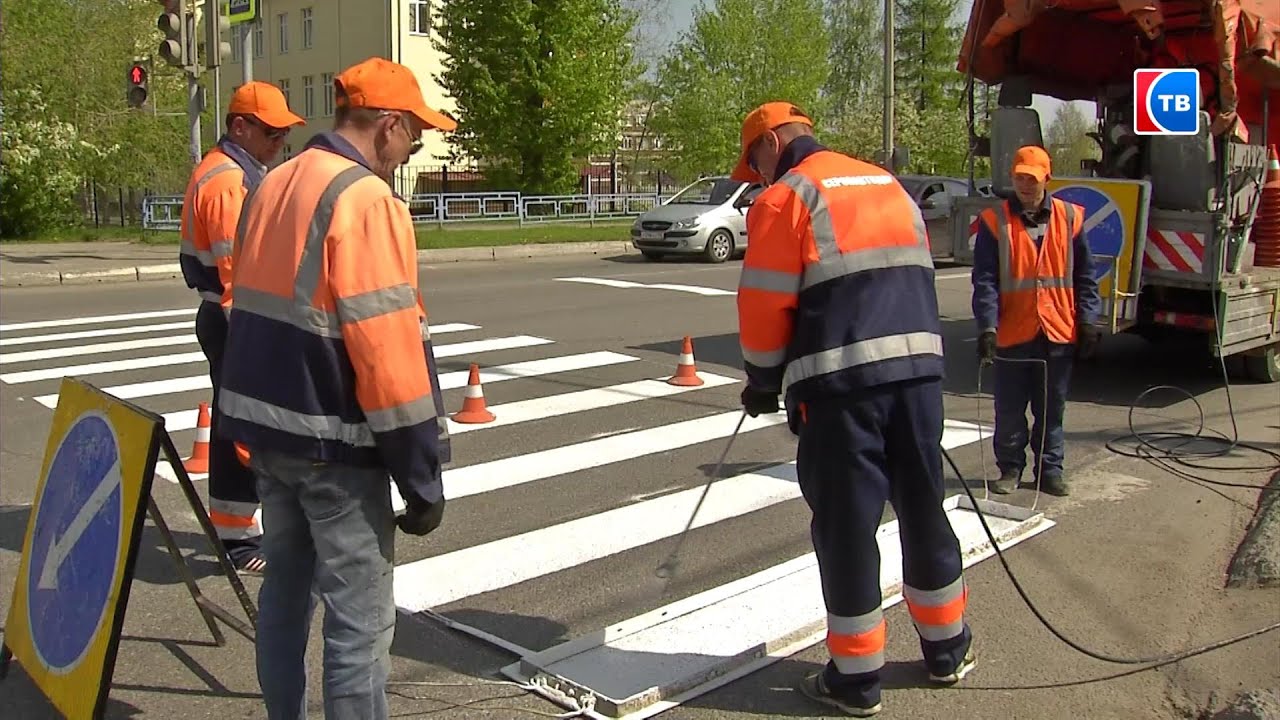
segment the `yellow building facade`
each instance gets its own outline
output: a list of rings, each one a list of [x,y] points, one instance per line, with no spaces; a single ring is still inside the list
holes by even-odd
[[[417,78],[428,105],[452,114],[456,108],[435,79],[443,69],[443,54],[435,48],[432,39],[440,0],[259,0],[259,20],[251,24],[247,41],[242,42],[242,25],[233,26],[230,34],[231,54],[222,64],[220,110],[224,113],[232,91],[241,84],[245,52],[251,53],[252,79],[270,82],[281,88],[292,110],[304,118],[308,125],[292,130],[283,155],[287,158],[300,151],[314,134],[332,129],[334,111],[333,77],[343,69],[374,55],[390,59],[409,67]],[[442,134],[430,132],[424,135],[424,148],[408,162],[415,169],[448,163],[448,149]]]

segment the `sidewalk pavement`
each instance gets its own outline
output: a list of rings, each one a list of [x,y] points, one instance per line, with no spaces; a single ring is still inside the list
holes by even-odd
[[[0,288],[35,286],[76,285],[166,280],[182,280],[177,245],[152,245],[135,242],[67,242],[63,243],[0,243]],[[628,241],[554,243],[420,250],[417,255],[420,264],[475,261],[491,261],[574,255],[627,254],[635,251]]]

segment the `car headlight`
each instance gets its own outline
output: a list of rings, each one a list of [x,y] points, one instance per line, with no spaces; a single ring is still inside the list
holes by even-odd
[[[692,218],[678,221],[673,224],[672,229],[680,230],[697,228],[699,222],[699,218]]]

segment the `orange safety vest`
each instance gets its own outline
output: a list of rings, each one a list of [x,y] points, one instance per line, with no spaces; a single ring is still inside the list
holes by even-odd
[[[979,216],[996,239],[999,259],[999,311],[996,340],[997,347],[1007,347],[1033,341],[1042,331],[1050,342],[1064,344],[1076,342],[1074,278],[1074,243],[1081,232],[1085,213],[1082,207],[1050,197],[1051,214],[1047,225],[1042,226],[1043,235],[1039,248],[1018,213],[1012,212],[1008,201],[982,212]]]
[[[225,311],[231,304],[231,268],[234,237],[245,198],[249,190],[245,171],[237,162],[219,147],[215,147],[206,154],[191,175],[184,197],[180,227],[180,265],[188,287],[195,289],[203,300],[222,305]]]
[[[237,240],[234,268],[235,301],[231,309],[220,401],[222,433],[253,451],[270,450],[321,461],[387,469],[402,490],[434,502],[442,495],[441,473],[449,455],[446,419],[432,353],[427,316],[420,297],[414,228],[406,205],[361,159],[342,152],[330,137],[322,134],[301,153],[268,174],[248,201]]]
[[[932,258],[924,221],[916,204],[892,175],[881,168],[823,148],[808,155],[757,197],[747,216],[749,239],[738,291],[739,333],[745,368],[752,386],[785,394],[789,410],[807,400],[910,379],[942,377],[943,351]]]

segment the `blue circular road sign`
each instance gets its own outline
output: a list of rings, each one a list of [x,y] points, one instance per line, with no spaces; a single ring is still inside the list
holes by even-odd
[[[88,411],[75,420],[61,441],[50,464],[33,527],[26,589],[30,635],[33,647],[46,666],[54,672],[65,672],[75,667],[95,641],[111,603],[121,549],[123,507],[119,441],[113,428],[101,413]]]
[[[1120,208],[1104,193],[1092,187],[1083,185],[1067,185],[1053,192],[1053,197],[1082,206],[1085,210],[1083,225],[1086,229],[1091,252],[1094,256],[1094,280],[1099,281],[1110,272],[1123,247],[1127,233],[1126,223]],[[1112,256],[1103,258],[1098,255]]]

